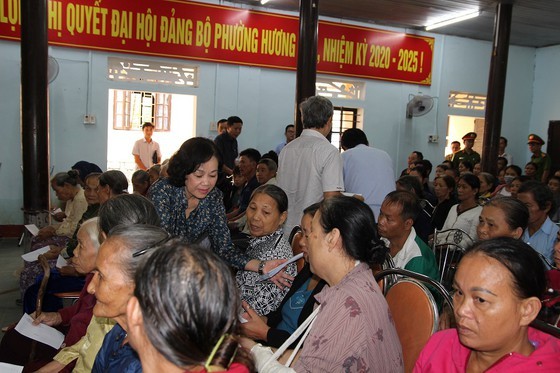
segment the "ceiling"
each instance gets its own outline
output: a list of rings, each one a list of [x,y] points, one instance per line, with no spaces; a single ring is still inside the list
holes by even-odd
[[[494,18],[498,1],[485,0],[334,0],[319,0],[319,15],[352,20],[381,25],[418,30],[423,30],[425,25],[435,19],[444,19],[452,17],[457,13],[473,10],[480,9],[482,13],[479,17],[434,30],[430,32],[490,41],[493,37]],[[560,0],[513,0],[513,11],[510,44],[519,46],[542,47],[560,44]],[[230,2],[250,5],[259,10],[272,9],[285,10],[299,12],[299,0],[271,0],[264,6],[260,5],[260,0],[230,0]]]

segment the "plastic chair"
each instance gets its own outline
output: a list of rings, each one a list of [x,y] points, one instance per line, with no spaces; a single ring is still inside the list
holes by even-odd
[[[440,281],[444,286],[445,288],[450,290],[457,265],[464,253],[465,249],[473,244],[474,242],[470,236],[464,231],[460,229],[450,229],[439,231],[436,229],[434,233],[432,248],[437,261],[440,274]]]
[[[293,255],[296,255],[302,252],[302,249],[300,245],[300,242],[303,237],[303,232],[300,226],[296,225],[290,233],[288,241],[292,248]],[[304,258],[300,258],[296,263],[298,273],[301,271],[305,264]]]
[[[452,310],[453,306],[451,297],[442,285],[426,276],[410,271],[398,268],[393,268],[379,272],[375,277],[377,282],[387,276],[396,275],[400,276],[396,283],[386,290],[386,298],[399,338],[402,347],[405,372],[411,372],[421,351],[432,334],[439,329],[439,318],[438,307],[433,295],[426,284],[437,291]]]

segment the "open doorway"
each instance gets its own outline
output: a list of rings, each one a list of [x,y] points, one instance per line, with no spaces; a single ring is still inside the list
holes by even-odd
[[[107,169],[116,169],[124,172],[129,181],[136,168],[132,154],[132,149],[135,141],[143,137],[141,126],[143,122],[150,121],[155,125],[153,140],[159,143],[162,154],[162,161],[172,156],[182,143],[196,134],[196,96],[164,93],[160,92],[132,91],[110,89],[108,96],[108,136]]]
[[[462,137],[469,132],[475,132],[478,136],[472,149],[482,155],[484,132],[484,123],[485,121],[483,117],[475,117],[451,115],[448,118],[448,124],[446,142],[445,155],[451,154],[451,142],[458,141],[461,143],[461,149],[463,145]]]

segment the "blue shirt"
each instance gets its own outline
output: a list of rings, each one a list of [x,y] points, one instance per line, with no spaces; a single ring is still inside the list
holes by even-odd
[[[227,224],[224,204],[221,191],[215,188],[204,198],[200,200],[197,208],[191,212],[188,219],[185,215],[187,200],[184,187],[176,187],[170,184],[168,179],[164,179],[152,185],[147,196],[152,200],[160,218],[162,228],[172,235],[180,237],[188,243],[198,242],[207,237],[213,250],[230,265],[238,269],[243,269],[250,258],[234,247]]]
[[[119,324],[116,324],[110,332],[105,337],[102,345],[96,357],[92,370],[93,373],[112,372],[127,373],[142,372],[142,368],[141,363],[137,354],[128,343],[122,344],[127,334]]]
[[[557,232],[559,231],[559,227],[551,221],[548,216],[545,221],[539,229],[531,236],[529,236],[528,228],[525,230],[522,237],[522,240],[529,245],[538,252],[551,261],[553,261],[553,247],[557,237]]]
[[[297,329],[298,325],[298,320],[300,316],[302,310],[313,291],[314,290],[306,290],[312,277],[309,277],[304,283],[287,301],[282,308],[282,321],[277,325],[277,329],[281,329],[286,331],[291,334]]]

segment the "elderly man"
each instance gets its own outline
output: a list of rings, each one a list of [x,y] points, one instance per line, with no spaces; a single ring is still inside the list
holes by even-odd
[[[278,184],[287,194],[289,203],[287,220],[284,226],[284,232],[287,236],[294,226],[298,225],[302,217],[304,208],[325,198],[340,194],[344,190],[343,171],[343,164],[341,156],[337,148],[332,145],[326,138],[332,128],[333,105],[329,100],[321,96],[312,96],[300,104],[301,115],[304,129],[300,137],[287,144],[281,152],[279,158],[279,167],[277,176]]]

